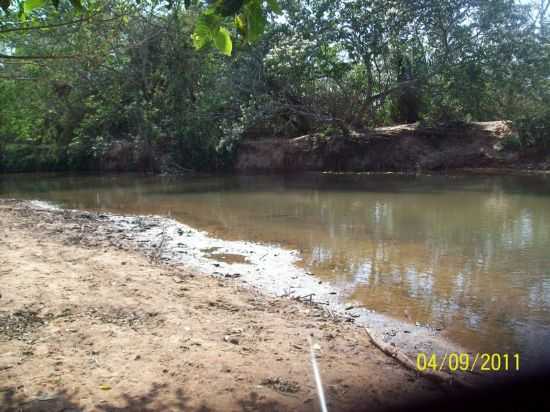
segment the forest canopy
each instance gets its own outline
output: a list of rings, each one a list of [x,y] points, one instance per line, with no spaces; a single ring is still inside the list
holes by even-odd
[[[135,169],[154,170],[160,161],[187,169],[212,170],[230,168],[235,149],[240,140],[266,137],[289,138],[316,132],[343,134],[380,126],[419,122],[423,125],[456,125],[473,121],[510,120],[519,132],[514,143],[519,148],[550,145],[550,0],[344,0],[226,0],[209,1],[92,0],[0,0],[0,169],[9,170],[96,170],[107,153],[127,157]]]

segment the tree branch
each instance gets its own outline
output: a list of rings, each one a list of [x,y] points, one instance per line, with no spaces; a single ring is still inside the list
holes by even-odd
[[[2,34],[21,31],[40,30],[62,27],[76,24],[93,20],[99,13],[86,17],[79,19],[66,22],[56,23],[46,25],[25,27],[17,27],[5,29],[0,29],[0,34]],[[121,16],[117,16],[112,18],[101,20],[96,21],[96,23],[103,23],[113,21],[121,18]]]
[[[74,59],[82,56],[76,55],[21,55],[8,55],[0,53],[0,59],[6,59],[29,60],[37,60],[68,59]]]
[[[4,76],[0,75],[0,79],[2,80],[21,81],[34,81],[39,80],[42,78],[34,77],[18,77]]]

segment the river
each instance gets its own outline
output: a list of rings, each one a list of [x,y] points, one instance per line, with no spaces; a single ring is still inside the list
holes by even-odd
[[[550,356],[550,348],[546,343],[550,337],[550,176],[485,176],[461,175],[408,176],[389,174],[306,174],[295,176],[150,177],[138,175],[96,176],[38,175],[0,175],[0,196],[51,201],[64,207],[107,211],[125,214],[164,214],[223,239],[246,240],[278,245],[300,251],[304,268],[319,278],[345,291],[346,300],[358,302],[367,308],[407,322],[425,324],[442,331],[445,336],[472,350],[482,351],[519,352],[531,359]]]

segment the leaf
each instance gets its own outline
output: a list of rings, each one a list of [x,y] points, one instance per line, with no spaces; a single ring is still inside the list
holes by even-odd
[[[220,27],[218,31],[214,37],[214,43],[217,49],[221,51],[224,55],[230,56],[232,52],[232,42],[230,34],[228,30],[224,27]]]
[[[208,36],[201,32],[197,30],[195,30],[195,32],[191,35],[193,46],[196,50],[198,50],[205,46],[208,42]]]
[[[4,12],[8,13],[8,10],[10,6],[11,2],[11,0],[0,0],[0,6],[4,11]]]
[[[211,35],[210,28],[207,22],[205,15],[203,13],[197,20],[194,31],[192,35],[192,39],[193,45],[196,49],[200,49],[206,45],[211,39]]]
[[[282,10],[280,6],[277,1],[278,0],[267,0],[267,2],[272,12],[276,14],[281,15],[282,14]]]
[[[215,36],[219,30],[221,21],[221,17],[214,14],[209,14],[204,13],[199,16],[196,23],[195,29],[192,35],[193,46],[197,49],[200,49],[213,40]]]
[[[240,34],[244,37],[246,36],[247,28],[246,16],[242,15],[237,15],[239,16],[235,16],[234,22],[235,26]]]
[[[42,7],[44,5],[45,1],[46,0],[25,0],[23,4],[23,10],[25,14],[27,14],[38,8]]]
[[[244,9],[244,13],[246,17],[247,25],[246,35],[246,39],[249,43],[253,42],[259,38],[263,34],[266,22],[266,19],[263,13],[260,0],[254,0],[248,3]]]
[[[74,8],[80,11],[84,9],[83,8],[81,0],[70,0],[70,2]]]

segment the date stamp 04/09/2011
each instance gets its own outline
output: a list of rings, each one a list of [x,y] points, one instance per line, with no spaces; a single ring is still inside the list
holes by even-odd
[[[476,354],[452,352],[439,355],[434,353],[430,354],[419,352],[416,358],[416,369],[422,372],[428,370],[458,372],[514,372],[520,370],[520,357],[519,353],[507,354],[509,353],[474,353]]]

